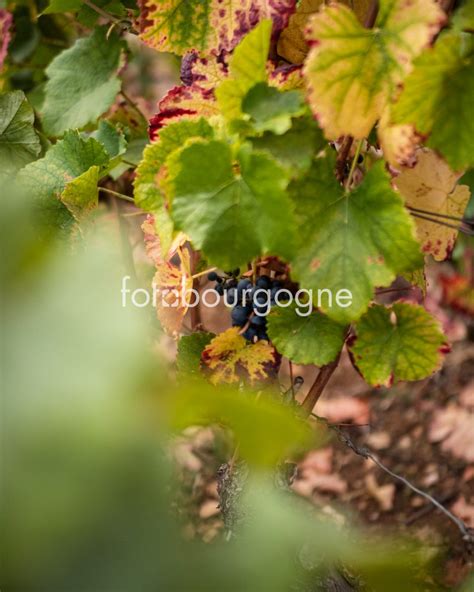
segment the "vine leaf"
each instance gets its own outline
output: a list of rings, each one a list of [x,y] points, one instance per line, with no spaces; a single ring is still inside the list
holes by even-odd
[[[80,222],[93,210],[98,207],[98,193],[99,167],[94,165],[85,172],[74,179],[67,184],[60,197],[62,201],[77,221]]]
[[[65,50],[55,57],[46,70],[49,79],[45,87],[45,100],[43,110],[43,124],[49,134],[59,136],[66,130],[72,128],[80,128],[94,121],[112,105],[119,90],[121,83],[117,75],[122,50],[124,46],[117,34],[113,32],[106,38],[106,28],[97,28],[89,37],[80,39],[70,48]]]
[[[440,280],[443,291],[443,303],[461,312],[474,317],[474,290],[471,282],[468,278],[458,274],[447,276],[441,276]]]
[[[423,260],[415,235],[414,223],[404,206],[402,197],[392,189],[382,161],[376,162],[368,172],[362,184],[350,193],[344,193],[333,174],[334,157],[317,158],[305,179],[292,183],[290,188],[296,205],[301,244],[296,255],[292,260],[292,273],[305,289],[310,287],[313,291],[327,289],[332,292],[332,303],[327,294],[321,293],[320,309],[333,319],[342,322],[347,322],[357,319],[366,311],[376,286],[389,285],[398,274],[421,267]],[[339,290],[349,290],[352,295],[352,305],[345,300],[338,307],[336,297]]]
[[[204,89],[214,89],[228,74],[228,66],[215,56],[201,57],[197,51],[194,50],[187,53],[182,59],[181,66],[180,77],[184,85],[189,86],[196,85]]]
[[[443,159],[432,151],[426,149],[417,151],[417,164],[413,167],[404,167],[394,181],[397,187],[405,199],[408,206],[429,212],[462,218],[470,197],[470,190],[468,186],[456,184],[460,175],[452,171]],[[418,237],[422,245],[422,250],[432,255],[436,260],[441,261],[447,258],[453,249],[458,233],[456,229],[422,219],[416,218],[416,224]]]
[[[158,50],[182,55],[191,50],[218,55],[232,51],[245,35],[254,28],[257,23],[265,19],[270,19],[274,36],[285,27],[295,7],[295,0],[241,0],[237,2],[230,0],[159,0],[141,0],[141,37],[144,42]]]
[[[282,32],[279,38],[277,47],[279,55],[292,64],[302,64],[309,50],[309,46],[305,38],[305,30],[308,24],[310,17],[319,10],[324,3],[324,0],[301,0],[298,4],[296,12],[290,17],[288,25]],[[340,3],[352,8],[361,24],[363,24],[370,5],[370,0],[358,0],[354,3],[353,0],[342,0]]]
[[[28,190],[37,207],[42,219],[53,228],[66,232],[70,229],[74,219],[68,209],[61,201],[61,196],[67,184],[87,171],[94,165],[99,166],[102,172],[109,163],[109,157],[102,145],[93,138],[83,139],[77,131],[68,131],[60,141],[50,148],[44,157],[25,166],[18,175],[19,183]]]
[[[0,158],[2,165],[2,172],[0,176],[8,176],[16,173],[20,168],[34,160],[41,152],[40,140],[34,129],[34,113],[23,92],[18,90],[0,95]]]
[[[239,334],[239,327],[233,327],[216,336],[204,349],[201,357],[203,365],[211,371],[210,380],[213,384],[230,383],[237,382],[244,377],[252,382],[265,379],[268,375],[269,368],[275,362],[275,349],[267,342],[262,340],[252,344]]]
[[[297,308],[294,304],[289,308],[275,307],[268,317],[268,334],[277,351],[296,364],[313,364],[319,366],[327,364],[335,359],[344,345],[345,333],[345,327],[317,311],[307,316],[301,316],[297,314]],[[303,308],[303,313],[308,309]]]
[[[473,0],[467,0],[456,12],[452,20],[452,24],[460,30],[463,31],[463,30],[473,32],[474,30],[474,4]]]
[[[265,19],[252,31],[248,34],[236,48],[230,59],[229,68],[229,77],[221,82],[216,91],[217,102],[222,113],[228,120],[237,119],[242,115],[241,105],[243,99],[252,86],[260,82],[264,82],[268,79],[267,68],[267,61],[270,45],[271,22]]]
[[[188,120],[184,119],[170,124],[162,129],[156,142],[150,144],[145,148],[142,159],[136,170],[136,174],[134,182],[134,197],[136,205],[146,211],[153,212],[157,223],[159,237],[165,251],[169,248],[173,238],[173,223],[169,213],[168,204],[162,187],[166,173],[165,163],[168,156],[176,150],[181,149],[187,139],[199,137],[209,139],[213,137],[213,128],[202,118],[198,120]]]
[[[0,74],[2,71],[4,62],[7,56],[7,52],[9,44],[11,40],[11,28],[13,21],[13,17],[11,13],[6,10],[2,8],[0,11]]]
[[[441,153],[454,170],[463,170],[474,163],[474,52],[471,39],[460,33],[445,33],[438,40],[433,49],[428,50],[416,60],[413,72],[406,78],[404,89],[399,100],[393,107],[392,119],[396,123],[406,123],[414,125],[419,133],[429,136],[427,145]]]
[[[184,335],[179,338],[176,362],[178,373],[184,376],[202,376],[200,365],[201,363],[201,356],[204,349],[216,335],[208,332],[196,332],[190,335]]]
[[[312,47],[305,64],[305,75],[307,79],[309,103],[328,139],[334,140],[343,135],[349,135],[359,139],[367,136],[405,76],[411,69],[412,60],[427,46],[445,20],[445,14],[433,0],[415,0],[409,4],[403,0],[381,0],[379,13],[374,29],[367,29],[362,26],[353,12],[347,6],[336,4],[322,7],[320,12],[314,15],[309,22],[307,37]]]
[[[189,250],[182,248],[187,238],[182,234],[178,235],[167,251],[163,248],[159,237],[156,231],[155,220],[153,216],[148,216],[142,226],[145,237],[145,245],[147,254],[154,263],[156,270],[153,280],[153,304],[156,308],[158,318],[165,332],[175,337],[179,332],[193,296],[191,291],[193,283]]]
[[[282,92],[275,88],[270,86],[264,82],[260,82],[253,86],[244,97],[242,104],[242,110],[250,119],[250,124],[257,133],[269,131],[279,135],[285,133],[291,128],[292,122],[292,118],[303,114],[305,110],[301,93],[295,90],[291,91]]]
[[[177,228],[188,234],[196,249],[202,250],[211,263],[225,269],[236,267],[258,255],[270,253],[287,257],[291,254],[294,245],[295,225],[291,202],[285,191],[288,183],[287,172],[266,153],[252,152],[247,145],[240,150],[238,164],[234,165],[229,144],[218,140],[197,141],[172,154],[167,162],[170,188],[172,195],[171,214]]]
[[[445,339],[437,320],[433,317],[421,306],[408,303],[397,302],[391,307],[376,305],[372,306],[356,325],[356,338],[350,349],[357,367],[367,382],[375,386],[389,386],[401,380],[419,380],[428,377],[440,367],[443,352],[447,351]]]
[[[153,141],[157,139],[160,132],[165,126],[183,119],[196,119],[202,117],[209,119],[219,115],[219,110],[212,89],[206,89],[196,85],[190,86],[178,86],[171,89],[159,103],[159,110],[157,114],[151,118],[149,128],[150,139]]]
[[[97,130],[90,135],[103,145],[111,159],[124,154],[127,149],[127,141],[122,131],[116,127],[110,122],[107,120],[101,120]]]

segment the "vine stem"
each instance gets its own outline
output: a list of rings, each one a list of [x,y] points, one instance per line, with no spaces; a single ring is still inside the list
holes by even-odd
[[[317,376],[301,405],[305,417],[309,417],[311,414],[316,404],[337,367],[339,363],[341,353],[340,351],[337,357],[334,361],[321,367]]]
[[[200,328],[201,324],[201,317],[200,313],[199,304],[191,308],[191,329],[193,333]],[[196,271],[200,258],[200,253],[194,251],[190,248],[193,265],[193,271]],[[198,293],[200,285],[199,278],[201,274],[196,274],[192,276],[193,285],[192,286]]]
[[[217,267],[213,267],[192,275],[192,278],[193,280],[209,273],[218,269]]]
[[[107,12],[98,6],[90,0],[83,0],[83,3],[96,12],[100,15],[109,20],[117,25],[121,23],[120,19],[117,18],[111,14]]]
[[[362,138],[358,143],[356,149],[355,154],[353,159],[345,187],[346,194],[348,192],[351,184],[353,175],[357,164],[358,158],[360,154],[363,142]]]
[[[134,100],[122,89],[121,89],[120,93],[124,98],[129,105],[137,112],[144,121],[147,127],[148,125],[148,119],[140,108]]]
[[[121,193],[115,191],[105,187],[99,187],[98,190],[107,193],[123,200],[127,201],[131,203],[135,203],[134,199],[131,197]]]
[[[328,423],[325,419],[314,414],[310,414],[325,425],[330,429],[336,433],[340,441],[342,442],[356,454],[366,459],[370,460],[391,477],[399,481],[414,492],[428,500],[434,506],[446,515],[458,528],[462,534],[465,541],[471,544],[474,540],[474,530],[468,527],[465,523],[446,508],[437,500],[432,496],[414,485],[404,477],[394,472],[382,463],[375,454],[365,447],[361,447],[354,443],[352,439],[336,425]]]

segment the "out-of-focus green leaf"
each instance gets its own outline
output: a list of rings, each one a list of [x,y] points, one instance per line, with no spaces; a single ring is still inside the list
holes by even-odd
[[[180,429],[190,425],[205,425],[215,423],[220,423],[230,428],[239,444],[239,454],[250,463],[259,466],[272,466],[292,451],[300,451],[316,443],[317,436],[304,421],[296,417],[293,410],[263,395],[257,398],[254,392],[220,385],[216,388],[203,381],[183,388],[179,392],[172,395],[169,400],[171,423]]]
[[[22,91],[14,91],[0,95],[0,179],[15,173],[22,167],[36,158],[40,154],[41,148],[40,140],[34,129],[34,113]]]
[[[120,88],[120,81],[117,75],[123,43],[115,31],[106,38],[106,28],[98,28],[89,37],[80,39],[70,48],[60,53],[51,63],[45,71],[49,78],[45,88],[45,100],[43,108],[43,124],[48,133],[58,136],[63,134],[65,130],[72,128],[80,128],[95,120],[111,106]]]
[[[127,142],[122,131],[118,129],[112,124],[106,120],[100,120],[98,129],[90,135],[103,145],[108,154],[111,159],[123,154],[124,154],[127,148]]]

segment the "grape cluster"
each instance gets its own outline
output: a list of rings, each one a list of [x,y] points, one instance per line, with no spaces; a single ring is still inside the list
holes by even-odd
[[[266,317],[275,303],[275,296],[282,287],[282,283],[265,275],[258,277],[255,284],[248,278],[237,279],[240,270],[225,274],[225,279],[214,272],[208,273],[208,280],[216,282],[215,289],[219,295],[224,295],[226,304],[232,307],[231,318],[233,327],[245,328],[242,336],[253,343],[259,340],[269,340],[267,333],[267,321]]]

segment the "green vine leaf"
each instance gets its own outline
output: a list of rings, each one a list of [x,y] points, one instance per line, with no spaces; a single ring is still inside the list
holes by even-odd
[[[248,34],[236,48],[230,59],[229,68],[229,76],[220,83],[216,90],[216,96],[219,107],[223,115],[229,120],[237,119],[242,116],[242,101],[249,90],[256,84],[267,80],[267,62],[270,45],[271,22],[265,19],[255,29]]]
[[[414,223],[404,207],[402,197],[392,189],[382,161],[375,163],[360,186],[350,193],[345,193],[333,175],[334,158],[317,158],[307,176],[291,185],[291,191],[297,208],[301,246],[292,261],[292,275],[306,288],[313,289],[313,296],[317,290],[329,289],[332,293],[332,303],[327,295],[322,294],[317,306],[330,317],[341,322],[349,322],[358,318],[366,311],[376,286],[387,286],[394,280],[397,274],[416,269],[422,266],[423,260],[415,234]],[[352,305],[345,299],[339,307],[336,297],[339,290],[349,290],[352,295]]]
[[[288,177],[284,169],[267,154],[253,152],[246,147],[240,151],[237,163],[233,161],[230,147],[226,142],[214,141],[196,141],[168,159],[170,185],[173,195],[171,210],[176,227],[186,233],[191,239],[195,248],[202,250],[210,263],[225,268],[233,268],[261,254],[270,253],[288,257],[292,252],[295,230],[295,224],[291,203],[285,191],[288,183]]]
[[[230,0],[159,0],[142,0],[141,5],[142,20],[141,37],[144,42],[158,50],[170,52],[182,55],[190,50],[197,50],[204,53],[211,53],[217,56],[233,50],[245,35],[254,28],[257,23],[268,18],[275,35],[285,27],[295,6],[295,0],[275,0],[271,2],[264,0],[241,0],[237,3]]]
[[[372,306],[356,325],[356,338],[350,349],[357,367],[369,384],[376,386],[389,386],[401,380],[418,380],[428,377],[439,368],[443,354],[446,350],[445,338],[436,319],[429,314],[422,306],[399,302],[390,307],[376,305]]]
[[[123,43],[115,32],[106,37],[106,28],[98,28],[89,37],[80,39],[70,48],[60,53],[51,63],[45,71],[49,78],[45,88],[45,99],[43,111],[43,124],[49,134],[59,136],[66,130],[72,128],[80,128],[94,121],[112,105],[120,89],[121,83],[117,75]]]
[[[79,177],[96,165],[102,170],[108,165],[109,158],[103,146],[93,138],[83,139],[77,131],[67,131],[62,140],[58,141],[46,154],[43,158],[29,164],[22,169],[18,177],[20,184],[28,190],[38,209],[43,221],[50,226],[53,232],[58,229],[68,232],[75,219],[61,199],[62,195],[70,182]],[[92,173],[76,185],[72,185],[66,192],[66,200],[71,199],[71,205],[76,200],[85,203],[87,199],[84,193],[86,187],[90,188],[90,180],[94,173]],[[90,199],[95,199],[93,194]]]
[[[181,336],[178,343],[178,348],[176,362],[178,373],[183,376],[198,376],[202,377],[201,364],[201,356],[204,349],[212,340],[216,334],[201,331],[188,335]]]
[[[268,334],[277,351],[296,364],[311,364],[322,366],[336,359],[344,344],[346,327],[330,319],[325,315],[317,311],[307,316],[298,315],[297,306],[293,305],[287,308],[275,307],[268,317]],[[302,306],[302,312],[307,312],[307,308]]]
[[[106,120],[100,120],[98,129],[90,135],[103,145],[111,159],[124,154],[127,149],[127,141],[122,131]]]
[[[406,79],[404,89],[398,102],[394,105],[392,117],[395,123],[412,123],[420,133],[429,136],[427,145],[440,152],[455,171],[474,165],[474,46],[470,35],[450,32],[441,36],[433,49],[428,50],[417,59],[413,72]]]
[[[328,139],[334,140],[343,135],[350,135],[356,138],[364,138],[368,135],[404,77],[411,69],[412,60],[428,45],[445,20],[444,11],[432,0],[418,0],[408,3],[403,0],[381,0],[379,13],[374,29],[367,29],[362,26],[353,11],[341,4],[325,5],[309,21],[307,37],[312,48],[305,63],[305,72],[308,88],[309,103]]]
[[[0,95],[0,152],[1,170],[0,177],[13,175],[25,165],[36,159],[41,151],[40,140],[34,129],[34,112],[22,91],[19,90]]]
[[[260,82],[253,86],[244,97],[242,104],[242,111],[250,118],[249,123],[258,134],[266,131],[270,131],[278,135],[283,134],[291,128],[292,122],[292,118],[303,114],[305,110],[302,94],[297,90],[282,92],[264,82]]]
[[[97,208],[98,204],[98,195],[99,167],[95,165],[82,174],[68,183],[61,195],[61,200],[66,206],[77,221],[80,222],[93,210]]]
[[[452,23],[458,30],[474,32],[474,0],[467,0],[456,12],[452,20]]]

